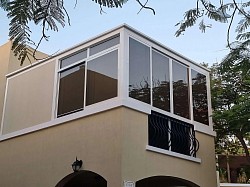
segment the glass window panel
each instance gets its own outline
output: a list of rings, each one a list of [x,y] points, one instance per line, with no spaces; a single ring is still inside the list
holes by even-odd
[[[129,40],[129,96],[133,98],[141,101],[150,104],[150,48],[135,40],[131,38]]]
[[[154,106],[161,109],[166,111],[170,111],[170,91],[169,72],[169,58],[158,52],[154,51],[152,51],[152,64],[153,70],[152,68],[153,76],[152,80],[153,98],[153,106]]]
[[[83,51],[81,51],[75,54],[73,54],[73,55],[61,60],[60,68],[63,68],[76,62],[84,59],[87,57],[87,51],[85,50]]]
[[[78,65],[64,71],[60,73],[59,95],[58,102],[58,116],[59,116],[73,112],[84,109],[83,108],[84,98],[84,87],[85,65],[82,63]]]
[[[192,88],[193,106],[193,112],[194,120],[204,124],[209,125],[208,116],[208,112],[207,95],[206,76],[193,70],[191,71],[192,81]]]
[[[98,44],[91,47],[90,48],[90,55],[92,55],[102,51],[116,45],[120,43],[120,39],[119,35],[115,37],[104,41],[99,43]]]
[[[91,104],[106,100],[117,96],[118,72],[118,50],[116,50],[88,62],[87,71],[87,90],[86,101],[86,105],[91,105]]]
[[[172,74],[173,72],[173,98],[174,110],[174,114],[190,119],[189,110],[189,92],[188,73],[188,68],[181,64],[175,61],[173,61],[173,66],[172,64],[173,69]]]

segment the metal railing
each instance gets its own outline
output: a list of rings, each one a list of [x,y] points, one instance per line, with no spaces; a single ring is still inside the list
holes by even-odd
[[[159,113],[157,112],[152,111],[148,118],[148,142],[150,146],[152,146],[163,149],[171,151],[190,156],[195,157],[197,152],[199,148],[199,143],[197,139],[195,137],[195,132],[193,126],[193,125],[187,123],[173,118]]]

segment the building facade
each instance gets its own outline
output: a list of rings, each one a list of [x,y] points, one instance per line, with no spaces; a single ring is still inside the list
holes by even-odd
[[[217,185],[215,167],[214,138],[215,134],[212,127],[209,76],[208,70],[130,27],[123,25],[82,43],[51,57],[23,67],[16,66],[17,62],[10,51],[9,44],[0,47],[1,60],[0,81],[0,117],[1,121],[0,148],[0,186],[9,187],[49,187],[54,186],[68,187],[72,186],[105,187],[133,186],[140,187],[163,187],[172,186],[201,187],[212,187]],[[76,157],[84,162],[79,172],[73,172],[71,166]]]

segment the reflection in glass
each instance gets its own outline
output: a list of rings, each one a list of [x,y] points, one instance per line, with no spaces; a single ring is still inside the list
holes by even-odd
[[[150,104],[150,48],[135,40],[131,38],[129,38],[129,96],[133,98],[141,101]]]
[[[206,76],[193,70],[191,71],[192,81],[192,88],[193,106],[193,112],[194,120],[201,123],[208,125],[209,125],[208,116],[208,111],[207,96],[206,77]]]
[[[161,109],[166,111],[170,111],[170,91],[169,72],[169,58],[158,52],[154,51],[152,51],[152,65],[153,77],[152,81],[153,97],[153,106],[154,106]]]
[[[87,57],[87,51],[85,50],[83,51],[77,52],[77,53],[65,58],[61,60],[60,67],[61,68],[63,68],[74,63],[84,59]]]
[[[90,48],[90,55],[92,55],[107,49],[120,43],[120,39],[119,35],[116,36],[107,40],[101,42],[91,47]]]
[[[86,105],[90,105],[98,102],[112,98],[117,96],[118,72],[118,50],[106,54],[88,62],[87,69],[87,76]]]
[[[173,61],[173,66],[172,64],[173,70],[173,98],[174,110],[174,114],[190,119],[189,110],[189,102],[188,77],[188,68],[181,64],[175,61]]]
[[[60,116],[83,109],[84,97],[84,87],[85,65],[82,63],[75,66],[60,73],[59,95],[58,104],[58,116]]]

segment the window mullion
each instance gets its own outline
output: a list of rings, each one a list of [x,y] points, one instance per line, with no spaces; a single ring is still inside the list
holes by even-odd
[[[85,73],[84,77],[85,75],[84,80],[84,95],[83,93],[84,100],[83,105],[83,109],[85,109],[86,105],[86,96],[87,82],[87,73],[88,61],[86,61],[85,64]]]
[[[172,62],[173,62],[172,58],[170,58],[169,63],[169,78],[170,82],[169,80],[170,84],[170,112],[173,113],[174,113],[174,109],[173,104],[174,106],[173,97],[173,75]]]

